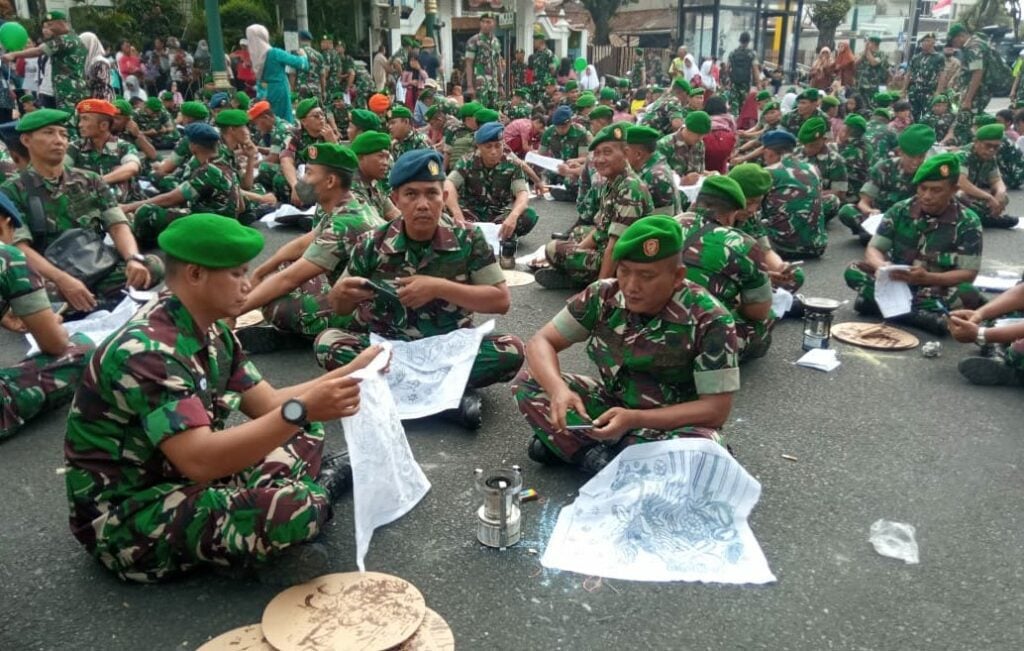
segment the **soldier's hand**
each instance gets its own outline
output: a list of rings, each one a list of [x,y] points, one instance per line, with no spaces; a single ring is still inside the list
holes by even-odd
[[[271,206],[277,204],[277,199],[275,194],[269,192],[264,194],[259,197],[259,203],[262,205]]]
[[[333,307],[336,309],[336,300],[350,304],[356,304],[373,299],[375,295],[374,291],[366,286],[366,282],[364,278],[354,277],[347,277],[339,280],[331,290],[329,298]]]
[[[97,303],[95,297],[85,284],[67,273],[61,279],[56,282],[57,287],[61,294],[76,310],[84,312],[92,311],[96,307]]]
[[[292,187],[290,194],[290,201],[293,206],[300,207],[302,206],[302,202],[299,196],[295,187]]]
[[[596,418],[594,422],[596,426],[590,434],[591,438],[599,440],[618,440],[628,431],[635,428],[632,410],[619,407],[613,407]]]
[[[7,312],[0,321],[0,325],[7,330],[18,333],[23,333],[27,332],[27,328],[22,320],[11,312]]]
[[[965,343],[971,343],[976,340],[978,331],[978,325],[970,321],[951,314],[948,323],[950,333],[958,342]]]
[[[438,297],[438,292],[440,279],[421,275],[417,275],[397,279],[399,300],[403,306],[417,310]]]
[[[983,319],[979,311],[975,310],[962,309],[950,312],[950,317],[956,317],[963,320],[969,321],[976,324],[980,324],[983,320]]]
[[[325,376],[325,378],[298,398],[306,405],[308,420],[312,422],[333,420],[339,418],[353,415],[358,412],[360,400],[359,391],[360,380],[348,376],[338,377]]]
[[[503,221],[499,230],[499,239],[504,240],[511,239],[514,234],[518,219],[518,217],[510,216]]]
[[[575,393],[567,385],[550,395],[550,419],[558,432],[564,432],[566,429],[566,414],[570,409],[576,412],[582,418],[588,418],[588,413],[579,394]]]
[[[700,178],[701,174],[695,172],[688,174],[682,178],[682,184],[684,185],[691,186],[696,184]]]
[[[138,289],[145,289],[150,283],[150,273],[144,264],[134,260],[130,260],[126,266],[126,285]]]
[[[371,345],[360,353],[352,362],[337,370],[342,372],[346,375],[366,367],[380,354],[383,349],[380,345]],[[386,373],[389,365],[391,352],[388,352],[388,360],[383,369]]]

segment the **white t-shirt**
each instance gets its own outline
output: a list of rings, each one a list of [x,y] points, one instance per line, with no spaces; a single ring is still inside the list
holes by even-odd
[[[34,92],[38,91],[40,83],[39,76],[39,57],[25,58],[24,71],[23,90],[27,92]]]
[[[48,58],[47,60],[39,86],[38,91],[41,94],[49,96],[54,96],[51,73],[52,66]]]

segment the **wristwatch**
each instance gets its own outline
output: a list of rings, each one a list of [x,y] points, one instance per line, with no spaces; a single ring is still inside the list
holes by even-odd
[[[129,256],[131,261],[135,261],[141,264],[145,265],[146,260],[145,256],[140,253],[136,253]]]
[[[986,337],[986,332],[987,328],[983,327],[979,327],[977,333],[976,337],[975,342],[979,347],[983,347],[987,344]]]
[[[292,398],[284,402],[281,407],[281,415],[283,420],[290,424],[300,427],[305,427],[307,424],[307,412],[305,404],[299,399]]]

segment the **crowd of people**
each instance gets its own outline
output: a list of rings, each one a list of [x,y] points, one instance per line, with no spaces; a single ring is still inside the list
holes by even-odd
[[[389,63],[358,64],[331,37],[301,33],[297,52],[274,48],[263,25],[249,26],[244,47],[253,86],[226,92],[172,73],[153,88],[145,71],[129,97],[112,96],[89,80],[91,39],[73,33],[62,13],[47,14],[40,45],[4,54],[6,62],[48,58],[54,92],[23,98],[20,118],[0,126],[6,156],[0,188],[0,279],[6,328],[32,334],[42,352],[0,372],[0,437],[12,436],[37,414],[71,401],[65,450],[72,532],[101,563],[125,580],[157,581],[206,564],[231,572],[254,570],[269,581],[297,582],[324,572],[327,557],[315,538],[351,479],[345,455],[324,459],[324,422],[359,409],[359,381],[351,376],[382,352],[369,339],[418,340],[472,326],[474,314],[507,314],[512,301],[503,270],[515,267],[518,240],[544,220],[542,195],[576,204],[577,223],[554,236],[531,267],[541,288],[579,290],[529,342],[499,331],[487,334],[479,347],[461,404],[440,416],[472,429],[482,426],[479,388],[506,382],[531,429],[530,458],[596,473],[628,444],[690,435],[720,441],[745,362],[768,354],[777,320],[801,315],[802,260],[821,256],[830,244],[826,224],[837,217],[867,248],[845,274],[859,314],[876,315],[874,274],[888,264],[908,265],[891,276],[911,285],[912,311],[894,321],[980,346],[959,368],[978,384],[1017,384],[1024,378],[1024,326],[992,323],[1024,308],[1024,284],[989,302],[972,284],[981,264],[983,229],[1013,227],[1006,194],[1022,180],[1021,112],[985,113],[990,96],[986,41],[955,24],[946,38],[962,65],[950,91],[924,96],[941,68],[933,34],[923,35],[907,93],[886,90],[885,57],[871,38],[848,79],[840,75],[824,88],[773,88],[744,35],[719,71],[702,72],[683,50],[664,75],[658,59],[639,53],[630,77],[610,84],[585,67],[579,79],[565,77],[541,34],[529,59],[512,64],[516,88],[506,90],[494,17],[485,15],[466,52],[460,96],[434,85],[411,39],[392,59],[402,61],[395,94],[386,93]],[[97,346],[61,325],[121,299],[125,288],[160,290],[122,327]],[[324,372],[304,384],[274,389],[247,356],[287,345],[311,349]],[[312,209],[307,230],[251,269],[265,242],[254,220],[282,204]],[[563,373],[558,354],[583,342],[597,375]],[[259,309],[266,323],[233,328],[234,318]],[[773,293],[794,293],[793,308],[774,313]],[[475,224],[497,225],[497,251]],[[556,163],[538,168],[525,160],[532,151]],[[227,426],[236,408],[250,420]]]

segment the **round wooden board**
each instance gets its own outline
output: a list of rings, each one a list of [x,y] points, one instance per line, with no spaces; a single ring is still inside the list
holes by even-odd
[[[831,332],[833,337],[842,342],[861,347],[880,350],[906,350],[915,348],[920,344],[919,339],[910,333],[886,324],[877,324],[857,322],[845,322],[832,326]]]
[[[280,651],[333,651],[337,649],[368,651],[383,651],[399,645],[412,637],[423,622],[426,608],[423,596],[413,585],[397,577],[374,572],[329,574],[291,588],[277,595],[265,608],[262,621],[264,635],[270,644]]]
[[[202,645],[197,651],[275,651],[273,647],[269,644],[263,635],[261,624],[253,624],[228,631]]]
[[[427,608],[424,620],[420,627],[412,637],[398,647],[396,651],[454,651],[455,647],[454,636],[446,621],[436,612]]]
[[[527,285],[533,283],[535,280],[533,273],[511,270],[503,270],[503,272],[506,282],[509,287],[515,287]]]

